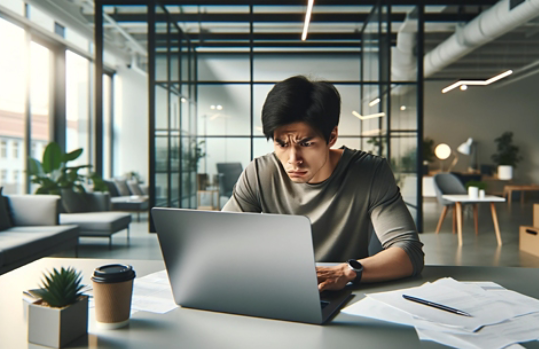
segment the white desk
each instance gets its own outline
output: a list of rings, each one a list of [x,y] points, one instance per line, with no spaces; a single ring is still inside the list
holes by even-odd
[[[498,246],[502,246],[502,243],[496,211],[494,203],[497,202],[505,202],[505,198],[491,195],[487,195],[483,198],[472,199],[467,195],[442,195],[443,198],[450,201],[455,202],[456,206],[458,239],[458,245],[462,247],[462,203],[490,203],[491,210],[495,231]],[[477,215],[477,209],[478,208],[474,207],[474,215]],[[476,229],[476,235],[477,233],[477,227]]]
[[[89,335],[75,341],[67,348],[97,348],[101,349],[116,348],[143,349],[191,348],[250,349],[297,349],[370,348],[429,349],[446,347],[432,342],[420,342],[413,328],[346,314],[338,314],[329,324],[322,326],[296,323],[182,308],[178,308],[166,314],[156,314],[141,312],[134,314],[128,327],[117,330],[97,330],[93,308],[89,312]],[[83,272],[83,282],[88,283],[94,267],[112,263],[124,263],[133,265],[138,277],[164,269],[163,261],[45,258],[0,276],[0,348],[5,349],[47,348],[28,343],[25,304],[22,299],[22,291],[34,287],[44,269],[72,266]],[[532,297],[539,298],[539,290],[534,280],[539,280],[539,268],[465,267],[426,266],[421,276],[397,281],[362,285],[355,289],[351,303],[361,300],[366,292],[378,292],[416,286],[443,277],[450,276],[460,281],[494,281],[508,288]],[[525,348],[539,348],[539,342],[524,343]],[[217,298],[220,290],[215,290]]]

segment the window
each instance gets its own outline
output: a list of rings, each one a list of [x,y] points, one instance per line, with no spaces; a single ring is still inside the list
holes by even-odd
[[[32,142],[31,147],[31,156],[32,158],[36,158],[36,150],[37,146],[35,142]]]
[[[89,111],[90,107],[89,102],[89,60],[68,50],[66,52],[66,151],[72,151],[79,148],[83,149],[83,155],[70,164],[74,166],[87,164],[90,162],[89,135]]]
[[[7,170],[4,169],[0,171],[0,182],[2,183],[6,183],[7,179]]]
[[[0,144],[0,158],[7,158],[7,142],[5,141],[1,141]]]
[[[13,144],[13,157],[14,159],[18,159],[19,157],[19,147],[20,143],[18,141],[14,141]]]
[[[18,183],[19,181],[19,179],[20,171],[16,170],[14,170],[13,175],[13,183]]]

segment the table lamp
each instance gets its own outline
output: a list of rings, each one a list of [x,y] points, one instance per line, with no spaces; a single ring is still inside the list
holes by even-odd
[[[478,168],[477,163],[477,159],[476,142],[474,142],[473,138],[469,137],[467,141],[461,144],[456,150],[462,154],[468,155],[470,156],[470,160],[468,170],[470,172],[475,172]]]

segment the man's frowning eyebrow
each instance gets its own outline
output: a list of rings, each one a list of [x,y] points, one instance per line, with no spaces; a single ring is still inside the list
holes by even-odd
[[[300,140],[296,141],[296,143],[302,143],[307,142],[315,138],[314,136],[309,136],[307,137],[306,137]],[[275,141],[279,143],[284,143],[286,142],[280,139],[276,138],[275,137]]]

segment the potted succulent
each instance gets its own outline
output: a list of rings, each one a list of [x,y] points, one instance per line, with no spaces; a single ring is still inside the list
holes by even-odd
[[[507,180],[512,179],[513,175],[513,169],[517,167],[517,163],[523,158],[519,154],[519,148],[513,144],[513,132],[504,132],[501,136],[495,139],[495,141],[497,144],[497,153],[493,154],[491,158],[498,166],[498,178],[503,180]]]
[[[31,291],[34,295],[40,298],[29,306],[28,317],[28,339],[31,343],[59,348],[86,334],[88,322],[88,297],[81,293],[83,286],[81,282],[82,278],[81,273],[72,268],[63,269],[63,266],[59,272],[55,267],[52,272],[45,274],[39,289]]]

